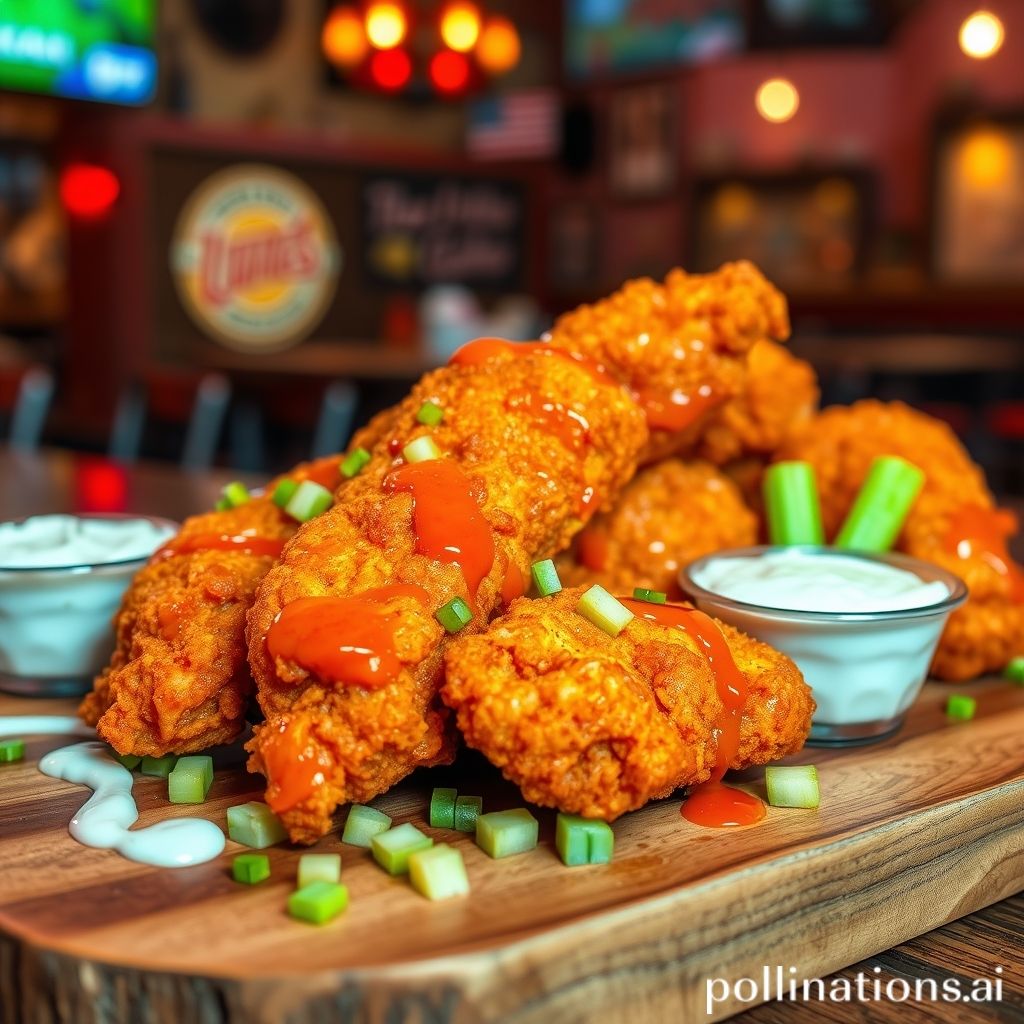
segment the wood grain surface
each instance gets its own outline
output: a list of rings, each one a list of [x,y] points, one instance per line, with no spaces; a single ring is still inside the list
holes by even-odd
[[[753,977],[767,964],[793,965],[804,978],[840,969],[1024,889],[1024,690],[995,681],[971,685],[980,713],[971,723],[950,724],[942,712],[950,688],[929,684],[902,732],[883,744],[839,751],[809,750],[792,760],[819,764],[824,801],[818,811],[770,809],[764,824],[743,830],[702,830],[680,818],[680,799],[664,800],[616,822],[616,857],[610,866],[564,869],[553,851],[553,813],[541,810],[541,845],[528,854],[495,863],[464,835],[425,828],[430,787],[447,784],[485,796],[485,810],[515,806],[521,798],[482,761],[466,754],[455,767],[416,775],[377,803],[398,821],[410,820],[463,850],[473,890],[468,898],[433,905],[375,867],[367,852],[343,845],[333,833],[314,849],[340,851],[353,902],[343,917],[321,929],[293,921],[284,913],[300,850],[286,845],[270,850],[273,878],[254,888],[236,885],[228,873],[234,842],[217,862],[190,869],[157,870],[75,844],[66,825],[87,794],[83,789],[40,775],[37,758],[68,739],[34,738],[24,764],[0,766],[0,1008],[3,1022],[104,1022],[507,1021],[528,1024],[583,1020],[672,1022],[718,1019],[748,1007],[730,1000],[705,1013],[706,979]],[[226,807],[258,795],[259,787],[228,751],[202,814],[224,827]],[[168,806],[165,782],[140,777],[135,788],[143,825],[197,809]],[[0,698],[0,715],[67,709]],[[760,789],[761,771],[751,771],[743,780]]]

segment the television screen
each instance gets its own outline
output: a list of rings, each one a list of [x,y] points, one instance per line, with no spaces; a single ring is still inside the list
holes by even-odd
[[[755,48],[789,48],[833,46],[868,46],[884,44],[898,18],[910,7],[910,0],[758,0],[752,7],[750,43]]]
[[[151,100],[156,86],[156,59],[154,51],[156,0],[4,0],[0,5],[0,87],[71,98],[139,106]]]

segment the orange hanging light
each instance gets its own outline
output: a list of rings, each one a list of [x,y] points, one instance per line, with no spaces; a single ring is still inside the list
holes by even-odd
[[[367,6],[365,14],[365,33],[371,45],[380,50],[392,49],[400,46],[405,39],[408,31],[408,20],[404,6],[392,0],[375,0]]]
[[[477,61],[482,69],[488,74],[494,76],[507,73],[518,64],[521,54],[521,43],[519,33],[512,21],[502,16],[496,15],[487,19],[480,34],[475,51]]]
[[[362,18],[356,10],[350,7],[340,6],[333,9],[324,24],[321,36],[321,43],[324,54],[331,63],[342,68],[353,68],[362,62],[368,52],[369,46]]]
[[[450,50],[460,53],[469,53],[477,43],[481,32],[481,15],[478,7],[468,0],[455,0],[445,6],[441,13],[440,24],[440,34],[444,43]]]

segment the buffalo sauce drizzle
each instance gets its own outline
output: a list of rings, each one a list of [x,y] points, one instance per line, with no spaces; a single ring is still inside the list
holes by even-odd
[[[557,347],[547,342],[516,342],[495,338],[479,338],[463,346],[455,352],[449,361],[449,365],[465,366],[481,364],[497,358],[510,357],[519,357],[535,354],[558,357],[573,363],[587,371],[593,379],[601,383],[617,385],[618,381],[603,365],[580,354]]]
[[[710,780],[693,788],[682,808],[682,816],[696,825],[721,828],[755,824],[766,815],[763,801],[744,792],[723,784],[721,780],[739,750],[741,717],[748,693],[746,679],[737,667],[722,632],[711,618],[698,610],[670,604],[661,605],[620,597],[621,602],[635,614],[666,627],[680,629],[692,639],[711,668],[722,709],[716,725],[717,747],[715,766]]]
[[[998,573],[1008,579],[1011,599],[1018,603],[1024,603],[1024,569],[1014,561],[1008,550],[1008,538],[1014,534],[1018,527],[1016,516],[1007,509],[991,509],[975,504],[965,504],[953,515],[946,538],[946,546],[949,552],[962,558],[979,557]]]
[[[190,536],[174,538],[155,552],[151,560],[155,562],[176,556],[210,550],[234,551],[250,555],[279,557],[285,544],[285,540],[258,536],[252,530],[244,530],[234,534],[198,534]]]
[[[677,389],[667,393],[654,389],[641,389],[633,393],[634,397],[644,412],[650,429],[674,432],[682,431],[696,421],[708,410],[718,404],[719,400],[708,385],[701,385],[694,394],[681,389]]]
[[[501,592],[502,603],[506,609],[512,601],[524,595],[526,591],[526,584],[520,567],[511,557],[508,562]]]
[[[308,798],[325,780],[325,771],[331,767],[326,755],[318,752],[316,746],[304,738],[295,724],[268,724],[260,732],[259,749],[268,783],[265,798],[270,809],[278,814],[285,812]]]
[[[522,411],[544,430],[558,439],[568,451],[579,453],[590,440],[590,427],[588,422],[582,415],[563,403],[543,397],[526,389],[520,389],[510,392],[505,401],[505,409],[512,411]]]

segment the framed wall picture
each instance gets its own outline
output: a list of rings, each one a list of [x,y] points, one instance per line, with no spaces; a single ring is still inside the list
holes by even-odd
[[[675,88],[665,84],[643,84],[619,89],[611,94],[609,110],[609,184],[613,195],[620,199],[641,199],[660,198],[672,192],[677,182],[678,172],[675,141],[677,134],[675,121],[677,114]]]

